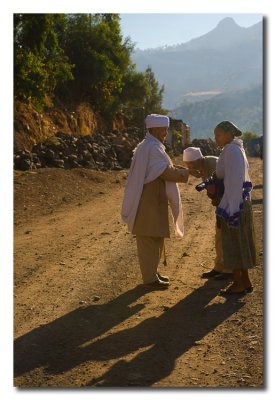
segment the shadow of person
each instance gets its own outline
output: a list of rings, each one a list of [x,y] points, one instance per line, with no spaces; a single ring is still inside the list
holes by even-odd
[[[121,331],[100,340],[85,348],[85,354],[86,360],[97,359],[97,355],[105,353],[109,359],[124,357],[134,352],[140,351],[136,356],[128,361],[120,360],[116,363],[104,374],[91,380],[87,386],[127,387],[128,386],[150,386],[171,374],[174,369],[176,360],[191,348],[197,341],[202,340],[205,336],[242,307],[245,304],[238,299],[231,299],[223,303],[207,305],[217,295],[218,286],[209,280],[201,287],[195,290],[173,307],[166,311],[159,317],[145,320],[135,327]]]
[[[253,199],[251,200],[252,204],[252,205],[256,205],[263,204],[263,199]]]
[[[175,360],[193,346],[196,341],[201,339],[241,307],[242,303],[231,301],[215,306],[208,306],[209,302],[217,295],[219,288],[228,284],[210,280],[195,290],[174,306],[166,311],[158,317],[149,318],[134,327],[111,334],[101,339],[97,338],[144,308],[145,304],[131,304],[137,301],[146,291],[142,286],[138,286],[106,304],[78,308],[70,313],[50,323],[37,328],[15,340],[14,347],[14,373],[15,377],[38,368],[44,368],[45,373],[58,374],[67,371],[85,362],[104,360],[110,360],[129,355],[134,352],[140,351],[131,361],[119,361],[108,371],[100,377],[93,376],[88,386],[100,385],[105,386],[128,386],[132,385],[149,386],[169,375],[174,368]],[[146,352],[144,347],[150,347]]]
[[[263,184],[257,184],[259,185],[254,185],[254,189],[263,189]]]
[[[14,340],[14,377],[19,376],[38,367],[43,367],[56,373],[62,372],[71,368],[78,364],[81,359],[79,355],[80,347],[86,342],[101,335],[108,330],[132,316],[146,306],[143,304],[130,305],[136,301],[145,294],[145,289],[139,285],[107,303],[102,305],[93,305],[86,307],[81,307],[57,319],[52,322],[39,327]]]

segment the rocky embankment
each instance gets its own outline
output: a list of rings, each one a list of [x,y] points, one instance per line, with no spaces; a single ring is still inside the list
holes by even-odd
[[[79,167],[100,170],[118,170],[124,168],[129,168],[134,149],[145,134],[138,128],[132,128],[122,132],[96,133],[84,136],[70,135],[65,133],[59,132],[49,141],[41,142],[33,146],[32,151],[24,150],[19,150],[14,153],[14,168],[20,170],[28,170],[40,168],[50,167],[70,169]],[[203,155],[219,155],[220,150],[212,140],[194,139],[192,143],[187,146],[193,146],[200,147]],[[182,149],[177,148],[177,153],[180,154]]]
[[[210,155],[215,156],[219,156],[221,151],[221,150],[216,144],[213,140],[209,139],[194,139],[187,147],[191,146],[200,148],[203,155],[204,156]]]
[[[14,120],[14,169],[19,170],[30,170],[49,167],[69,169],[78,167],[99,170],[118,170],[124,168],[129,168],[134,149],[144,137],[145,133],[142,127],[127,127],[123,117],[118,115],[114,120],[108,123],[100,118],[89,105],[84,104],[80,105],[73,111],[64,110],[52,108],[42,114],[38,113],[32,105],[16,102]],[[193,146],[200,147],[203,155],[219,155],[220,151],[212,139],[193,139],[192,143],[188,142],[186,146]],[[181,136],[178,140],[174,140],[172,146],[166,145],[168,153],[172,156],[180,155],[183,150]],[[174,120],[171,120],[172,126]]]
[[[27,170],[48,167],[64,168],[66,169],[82,167],[100,170],[117,169],[128,168],[133,154],[133,150],[141,139],[142,132],[137,128],[133,128],[123,132],[95,133],[91,135],[82,136],[72,135],[60,132],[55,135],[50,141],[41,142],[33,146],[32,151],[24,150],[19,150],[14,153],[14,169]]]

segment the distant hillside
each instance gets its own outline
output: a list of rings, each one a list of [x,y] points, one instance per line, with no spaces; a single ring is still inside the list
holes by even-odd
[[[236,91],[218,95],[211,99],[194,103],[187,103],[183,104],[171,112],[170,116],[181,119],[191,126],[191,138],[213,138],[213,128],[222,120],[231,120],[240,127],[242,131],[249,130],[259,134],[263,134],[263,96],[262,85],[252,89]]]
[[[136,64],[138,70],[143,71],[150,64],[160,84],[165,84],[164,107],[171,109],[177,107],[183,100],[196,101],[200,98],[212,97],[214,94],[254,87],[262,84],[263,45],[262,22],[247,28],[243,28],[236,24],[232,18],[224,18],[214,30],[200,37],[180,45],[142,51],[137,49],[133,55],[133,60]]]

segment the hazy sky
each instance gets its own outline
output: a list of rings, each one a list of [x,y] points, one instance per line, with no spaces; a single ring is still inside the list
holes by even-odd
[[[136,48],[144,49],[149,48],[153,48],[166,45],[172,45],[186,42],[194,38],[202,35],[215,28],[219,21],[226,17],[233,17],[236,23],[241,26],[246,27],[253,25],[262,20],[262,14],[180,14],[182,13],[174,14],[139,14],[131,13],[129,14],[121,14],[121,26],[124,37],[129,36],[136,45]]]

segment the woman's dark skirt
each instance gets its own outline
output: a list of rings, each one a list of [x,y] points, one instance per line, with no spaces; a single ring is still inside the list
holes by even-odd
[[[240,214],[240,222],[239,227],[230,227],[224,219],[220,216],[218,222],[220,226],[222,235],[222,243],[224,264],[224,268],[232,270],[237,269],[249,269],[255,266],[257,262],[256,251],[255,231],[254,230],[253,215],[251,201],[247,200],[244,200],[243,207]]]

